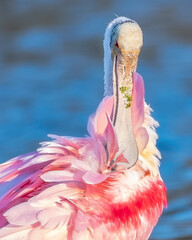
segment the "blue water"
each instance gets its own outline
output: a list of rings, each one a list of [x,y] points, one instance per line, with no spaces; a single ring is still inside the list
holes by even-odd
[[[77,1],[36,0],[30,1],[11,0],[7,1],[0,1],[0,113],[0,162],[5,161],[15,156],[32,151],[38,147],[38,143],[47,139],[47,132],[62,135],[84,136],[86,132],[86,125],[88,117],[96,108],[103,95],[103,55],[102,42],[105,29],[109,21],[114,18],[114,14],[127,16],[136,20],[142,27],[144,34],[144,46],[140,56],[138,71],[144,76],[146,91],[146,99],[155,111],[153,115],[161,124],[158,130],[159,138],[158,145],[163,157],[161,167],[161,172],[168,189],[169,207],[164,213],[152,235],[150,240],[173,239],[192,239],[192,97],[192,69],[191,65],[192,51],[192,19],[191,15],[192,5],[192,0],[150,0],[146,1],[140,0],[135,1],[121,0],[91,1],[87,0]]]

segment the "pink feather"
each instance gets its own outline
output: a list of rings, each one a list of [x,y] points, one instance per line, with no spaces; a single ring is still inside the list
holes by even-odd
[[[119,148],[115,130],[111,121],[113,110],[113,97],[105,97],[100,104],[95,114],[89,118],[88,127],[89,137],[83,138],[72,138],[53,135],[49,135],[53,140],[49,142],[44,142],[36,152],[15,158],[0,166],[0,191],[2,196],[0,200],[0,240],[10,240],[53,239],[57,240],[64,239],[74,240],[87,239],[145,239],[149,236],[161,213],[163,208],[166,204],[166,191],[163,183],[160,178],[139,173],[135,179],[140,179],[134,181],[135,170],[128,170],[122,167],[114,172],[110,169],[117,163],[126,161],[121,155],[113,162],[115,156]],[[149,135],[144,125],[145,116],[144,105],[144,84],[141,76],[134,72],[133,78],[134,83],[132,104],[131,108],[132,114],[132,125],[140,154],[146,147],[149,140]],[[127,181],[132,178],[132,182]]]

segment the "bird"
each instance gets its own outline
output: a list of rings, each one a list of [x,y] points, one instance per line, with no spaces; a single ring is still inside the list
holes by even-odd
[[[51,139],[42,143],[35,152],[16,157],[0,165],[0,240],[54,240],[144,240],[148,239],[163,210],[167,206],[166,187],[161,177],[159,169],[161,155],[156,146],[157,137],[156,128],[159,124],[151,115],[152,110],[145,100],[144,82],[142,76],[136,72],[139,54],[143,43],[143,35],[140,26],[134,21],[126,17],[117,17],[109,23],[106,29],[104,40],[104,96],[94,114],[90,115],[87,126],[88,134],[84,137],[73,137],[53,135],[48,135]]]

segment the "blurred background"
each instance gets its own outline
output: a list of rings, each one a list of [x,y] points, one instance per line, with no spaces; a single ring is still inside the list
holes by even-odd
[[[152,235],[150,240],[171,239],[192,239],[192,95],[192,0],[159,0],[155,1],[101,0],[94,1],[84,0],[80,1],[74,0],[35,0],[31,1],[15,0],[0,0],[0,6],[0,144],[0,163],[11,158],[34,150],[38,147],[38,143],[47,139],[47,134],[52,133],[62,135],[83,136],[87,134],[86,127],[88,116],[94,112],[103,95],[103,48],[102,44],[104,32],[108,23],[117,15],[124,15],[137,21],[143,29],[144,37],[144,46],[140,56],[138,70],[144,77],[146,90],[146,100],[154,110],[153,116],[160,122],[158,146],[162,154],[161,172],[168,189],[169,207],[164,213]]]

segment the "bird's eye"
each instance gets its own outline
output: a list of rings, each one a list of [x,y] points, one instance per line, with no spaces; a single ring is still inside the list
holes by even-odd
[[[118,42],[116,41],[115,45],[118,49],[119,47]]]

